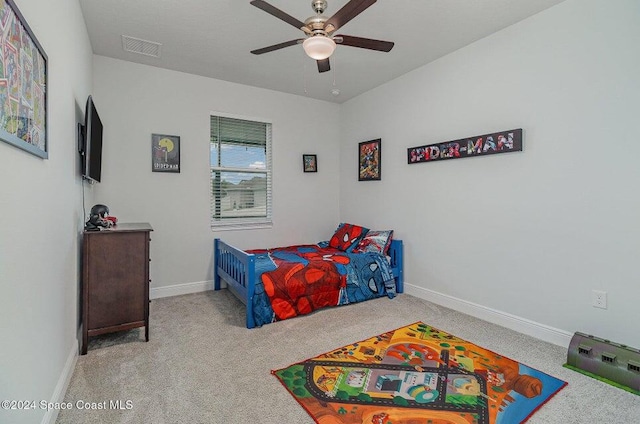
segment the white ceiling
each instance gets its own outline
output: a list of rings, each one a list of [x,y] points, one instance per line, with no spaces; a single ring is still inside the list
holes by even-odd
[[[563,1],[559,0],[380,0],[337,31],[337,33],[396,42],[393,51],[386,53],[339,45],[331,59],[332,71],[319,74],[315,61],[305,56],[301,44],[261,55],[252,55],[249,51],[305,36],[303,32],[251,5],[248,0],[80,0],[94,54],[178,71],[340,103]],[[123,51],[122,35],[161,43],[161,58],[156,58]],[[270,4],[302,21],[314,14],[310,0],[267,0]],[[328,7],[324,14],[330,17],[349,0],[328,0]],[[340,90],[338,97],[331,94],[334,87]]]

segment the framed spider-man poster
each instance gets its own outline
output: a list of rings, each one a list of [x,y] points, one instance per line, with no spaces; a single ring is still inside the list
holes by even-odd
[[[152,172],[167,172],[180,173],[180,137],[178,136],[157,134],[152,134]]]
[[[358,148],[358,181],[364,181],[381,180],[381,139],[368,141],[359,143]]]
[[[467,157],[475,157],[522,151],[523,129],[514,129],[488,134],[480,135],[442,143],[438,143],[416,147],[407,148],[407,158],[408,164],[445,160],[456,159]]]

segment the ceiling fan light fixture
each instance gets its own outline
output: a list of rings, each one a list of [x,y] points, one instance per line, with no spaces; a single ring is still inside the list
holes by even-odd
[[[305,51],[308,56],[315,60],[323,60],[329,58],[333,53],[336,47],[336,43],[330,38],[324,35],[317,35],[305,39],[303,43],[303,47]]]

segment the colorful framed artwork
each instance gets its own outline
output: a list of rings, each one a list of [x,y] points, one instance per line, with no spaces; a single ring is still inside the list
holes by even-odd
[[[157,134],[152,134],[152,172],[167,172],[180,173],[180,137],[178,136]]]
[[[303,154],[303,171],[306,172],[317,172],[317,155],[313,154]]]
[[[358,181],[366,181],[381,180],[381,139],[378,139],[369,141],[358,143]]]
[[[13,0],[0,1],[0,72],[0,140],[40,157],[44,159],[48,159],[47,98],[47,56],[20,12]]]
[[[467,157],[474,157],[522,151],[522,129],[515,129],[488,134],[469,137],[457,140],[409,148],[407,150],[407,156],[408,164],[437,161],[451,159],[457,159]]]

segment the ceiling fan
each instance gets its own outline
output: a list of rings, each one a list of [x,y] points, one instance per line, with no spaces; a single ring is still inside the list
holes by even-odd
[[[263,0],[252,0],[250,4],[301,30],[306,34],[306,38],[292,40],[251,51],[251,53],[258,55],[302,43],[306,54],[316,60],[319,72],[325,72],[330,70],[329,58],[333,53],[336,47],[336,43],[348,46],[380,51],[389,52],[394,46],[393,42],[383,41],[346,35],[334,35],[332,34],[376,2],[378,0],[351,0],[329,19],[322,14],[327,8],[327,0],[312,0],[311,6],[317,15],[310,17],[303,22],[291,16]]]

